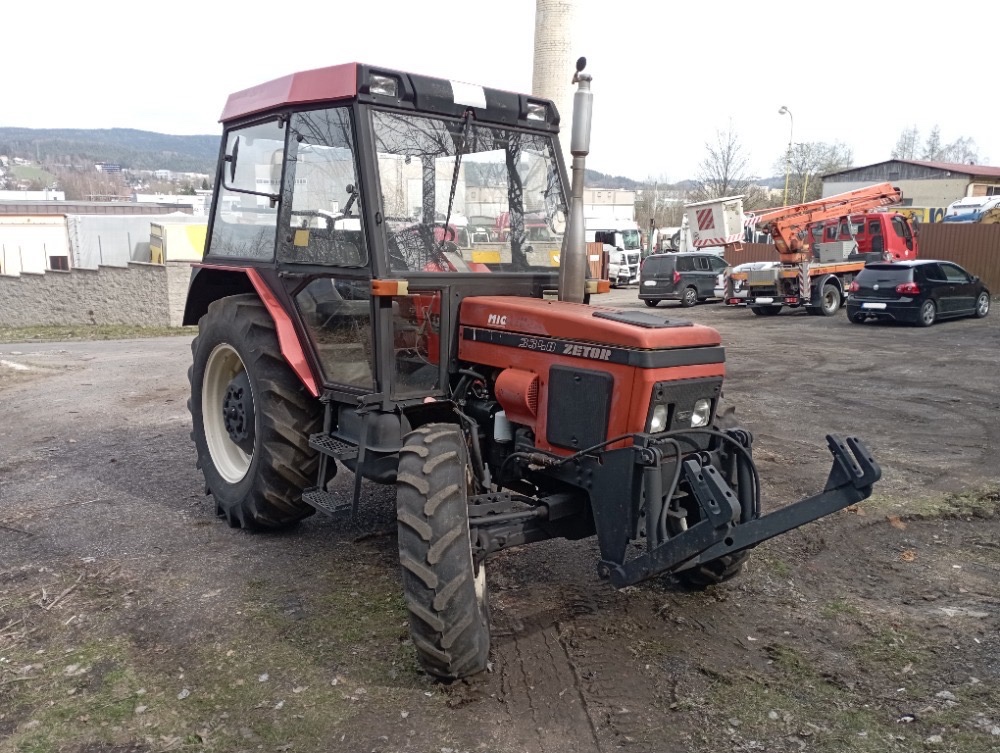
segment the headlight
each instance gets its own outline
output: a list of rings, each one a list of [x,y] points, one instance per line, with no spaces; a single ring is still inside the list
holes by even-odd
[[[393,77],[372,74],[369,79],[369,90],[371,94],[381,95],[391,97],[396,97],[398,91],[397,82]]]
[[[710,418],[711,406],[710,400],[700,399],[694,405],[691,420],[691,424],[692,428],[706,426]]]
[[[668,414],[666,405],[658,404],[654,406],[650,426],[649,433],[656,433],[664,431],[666,427]]]

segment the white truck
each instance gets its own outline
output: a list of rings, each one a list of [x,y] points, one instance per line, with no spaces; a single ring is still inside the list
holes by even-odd
[[[608,270],[609,280],[612,286],[637,284],[639,280],[639,269],[642,256],[638,224],[633,220],[623,220],[611,218],[585,218],[585,237],[587,242],[599,242],[609,246],[609,265]]]

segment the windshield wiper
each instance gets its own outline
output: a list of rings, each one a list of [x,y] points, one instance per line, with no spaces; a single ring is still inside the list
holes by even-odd
[[[468,108],[463,116],[463,125],[460,137],[460,141],[456,148],[456,157],[449,197],[448,207],[443,228],[441,241],[439,249],[443,251],[446,240],[456,191],[460,168],[462,158],[466,144],[466,138],[470,120],[474,112]],[[457,233],[453,235],[452,242],[457,241]]]

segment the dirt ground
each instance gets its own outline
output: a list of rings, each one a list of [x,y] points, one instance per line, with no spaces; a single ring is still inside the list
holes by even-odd
[[[489,562],[495,635],[491,671],[469,682],[441,685],[420,673],[409,641],[396,561],[392,490],[367,484],[360,520],[344,524],[318,515],[281,535],[249,535],[217,521],[196,466],[186,407],[190,336],[128,341],[0,345],[0,752],[145,753],[160,751],[600,752],[613,751],[1000,751],[1000,314],[925,328],[849,324],[843,313],[829,320],[789,312],[768,320],[710,303],[686,311],[664,303],[659,310],[718,328],[727,348],[726,399],[753,434],[768,510],[820,490],[830,466],[825,433],[857,434],[870,445],[884,472],[871,500],[759,546],[741,578],[698,594],[661,581],[617,591],[597,578],[594,542],[552,542],[503,553]],[[606,296],[620,305],[639,306],[633,287]],[[346,496],[353,479],[346,471],[337,478]]]

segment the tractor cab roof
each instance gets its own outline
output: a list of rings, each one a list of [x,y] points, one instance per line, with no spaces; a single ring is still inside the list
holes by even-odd
[[[227,123],[255,115],[291,108],[301,109],[330,102],[355,100],[368,103],[458,117],[471,109],[478,120],[557,132],[560,119],[555,105],[550,100],[456,81],[429,77],[358,63],[346,63],[287,75],[230,95],[219,121]]]

